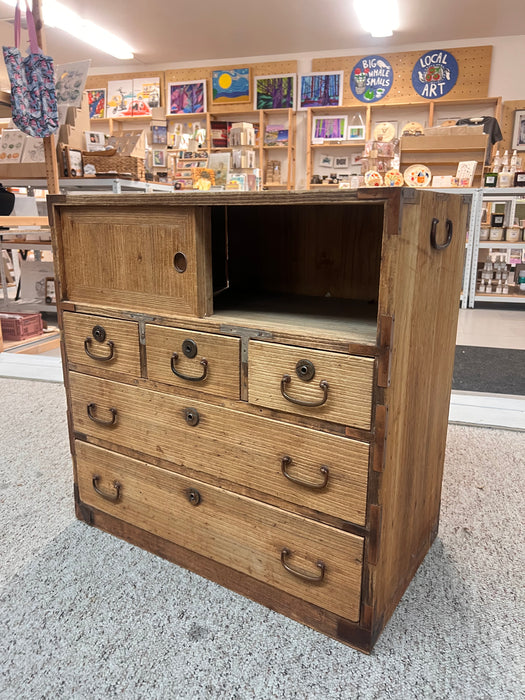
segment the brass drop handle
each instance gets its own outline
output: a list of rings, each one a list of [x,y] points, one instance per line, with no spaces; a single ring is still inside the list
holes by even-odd
[[[290,555],[291,553],[289,549],[285,547],[281,551],[281,564],[288,572],[302,579],[312,583],[320,583],[324,579],[326,567],[322,561],[318,560],[316,564],[320,571],[318,575],[313,575],[293,568],[288,564],[286,560]]]
[[[105,499],[112,502],[117,502],[120,497],[120,493],[121,485],[116,479],[113,483],[113,487],[116,493],[107,493],[99,489],[97,484],[100,478],[98,475],[92,476],[92,483],[93,487],[97,494],[98,494]]]
[[[184,380],[191,381],[202,381],[206,379],[207,375],[208,367],[208,363],[207,359],[203,358],[200,363],[203,367],[203,371],[201,376],[191,376],[185,375],[180,372],[176,370],[175,365],[178,360],[179,356],[177,352],[173,352],[171,359],[171,369],[174,374],[178,377]]]
[[[109,354],[102,356],[92,354],[89,349],[91,345],[92,339],[91,337],[87,337],[84,342],[84,348],[87,355],[92,359],[100,361],[108,361],[114,358],[114,343],[111,341],[107,341],[106,344],[109,349]]]
[[[287,468],[292,462],[292,458],[288,456],[283,456],[281,460],[281,471],[284,476],[291,481],[304,487],[312,489],[322,489],[327,486],[329,475],[329,469],[325,465],[321,466],[319,470],[322,476],[322,481],[316,483],[302,480],[292,476],[288,473]]]
[[[323,405],[327,401],[329,385],[326,380],[320,380],[319,386],[323,391],[323,396],[321,399],[311,402],[298,399],[292,397],[286,393],[286,385],[291,382],[291,376],[287,374],[284,374],[281,381],[281,393],[284,398],[293,403],[298,405],[312,407],[317,407]]]
[[[117,418],[117,410],[114,408],[109,408],[108,410],[112,415],[111,419],[107,420],[102,419],[97,417],[94,413],[96,407],[96,403],[91,403],[87,405],[87,413],[89,418],[94,422],[103,425],[107,426],[111,426],[115,425]]]

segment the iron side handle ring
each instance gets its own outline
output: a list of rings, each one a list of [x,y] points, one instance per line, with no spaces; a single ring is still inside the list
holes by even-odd
[[[281,458],[281,471],[284,476],[291,481],[304,487],[312,489],[321,489],[325,488],[328,482],[329,475],[329,471],[328,467],[324,465],[320,467],[319,471],[321,472],[322,477],[322,481],[316,483],[302,480],[292,476],[288,473],[287,468],[292,462],[292,458],[286,455]]]
[[[171,359],[171,369],[174,374],[178,377],[184,380],[191,381],[202,381],[206,379],[207,375],[208,367],[208,363],[207,359],[203,358],[200,363],[203,367],[203,371],[201,376],[191,376],[185,375],[176,370],[175,365],[178,360],[178,352],[173,352]]]
[[[312,583],[320,583],[324,578],[326,568],[324,562],[318,560],[315,565],[320,569],[320,573],[315,575],[310,574],[293,568],[287,563],[286,559],[291,553],[289,549],[285,547],[281,551],[281,565],[290,573],[301,579],[305,580]]]
[[[105,499],[112,502],[117,502],[120,498],[120,494],[121,484],[116,479],[113,483],[113,487],[116,493],[107,493],[99,489],[97,484],[100,478],[97,474],[92,477],[92,482],[93,488],[96,492],[98,494]]]
[[[99,356],[95,355],[90,352],[89,348],[91,344],[92,338],[87,337],[84,342],[84,348],[87,355],[92,359],[100,361],[108,361],[114,358],[114,345],[113,341],[107,341],[106,344],[109,349],[109,354],[104,356]]]
[[[109,408],[108,410],[112,415],[111,419],[107,420],[101,419],[95,416],[94,411],[96,408],[96,403],[91,403],[87,405],[87,413],[89,418],[94,422],[103,425],[108,426],[112,426],[116,423],[117,417],[117,410],[114,408]]]
[[[437,250],[442,250],[447,248],[450,244],[452,239],[453,231],[453,224],[450,219],[446,219],[446,228],[447,236],[446,241],[442,244],[437,243],[436,234],[437,224],[439,223],[439,219],[433,217],[431,225],[430,238],[432,247]]]
[[[319,387],[324,391],[323,396],[321,399],[311,402],[298,399],[292,397],[286,393],[286,384],[291,383],[291,376],[287,374],[284,374],[281,381],[281,393],[284,398],[293,403],[298,405],[312,407],[317,407],[322,405],[327,402],[329,385],[326,380],[320,380]]]

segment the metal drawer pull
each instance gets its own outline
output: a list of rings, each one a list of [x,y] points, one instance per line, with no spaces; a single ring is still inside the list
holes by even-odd
[[[105,420],[98,418],[94,415],[94,411],[96,408],[96,403],[91,403],[87,405],[87,413],[89,418],[94,422],[103,425],[107,426],[111,426],[116,423],[117,415],[117,410],[114,408],[110,408],[108,409],[112,416],[110,420]]]
[[[447,236],[446,241],[442,244],[437,243],[436,234],[436,229],[440,219],[433,218],[431,223],[431,227],[430,238],[432,247],[437,250],[442,250],[447,248],[450,244],[452,239],[453,231],[453,224],[450,219],[446,219],[446,228]]]
[[[326,380],[320,380],[319,387],[323,390],[324,394],[320,400],[310,402],[294,398],[288,395],[285,390],[286,384],[291,383],[291,376],[287,374],[284,374],[281,381],[281,392],[284,398],[293,403],[298,405],[312,407],[317,407],[323,405],[327,401],[329,384]]]
[[[115,493],[106,493],[102,491],[98,488],[97,484],[100,478],[97,474],[92,479],[92,483],[93,487],[97,494],[101,496],[105,499],[112,502],[117,502],[120,497],[120,493],[121,485],[116,479],[113,483],[113,488],[115,489]]]
[[[171,359],[171,369],[174,374],[178,377],[184,380],[191,381],[202,381],[206,379],[208,367],[208,361],[204,358],[199,362],[203,367],[203,372],[201,376],[191,376],[185,375],[181,373],[175,369],[175,365],[178,360],[178,352],[173,352]]]
[[[325,571],[325,564],[319,560],[316,562],[316,566],[320,569],[320,573],[317,575],[312,575],[302,571],[294,569],[287,564],[286,559],[291,553],[289,549],[285,547],[281,551],[281,564],[287,571],[301,579],[314,583],[320,583],[324,579]]]
[[[281,471],[284,476],[291,481],[302,486],[313,489],[322,489],[326,487],[329,476],[329,469],[325,465],[321,466],[319,470],[323,476],[323,480],[319,483],[315,483],[302,480],[292,476],[287,472],[287,468],[292,462],[292,458],[288,456],[283,456],[281,462]]]
[[[95,355],[90,352],[89,348],[92,341],[92,337],[87,337],[84,342],[84,348],[87,355],[92,359],[100,361],[108,361],[113,359],[114,353],[114,343],[111,341],[107,341],[106,344],[109,349],[109,354],[102,356]]]

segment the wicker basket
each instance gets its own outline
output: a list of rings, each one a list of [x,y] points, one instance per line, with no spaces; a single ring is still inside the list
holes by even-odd
[[[40,313],[28,314],[18,314],[0,313],[0,323],[4,340],[11,340],[15,341],[22,340],[33,336],[42,334],[43,328],[42,318]]]
[[[113,150],[93,152],[82,152],[83,167],[89,164],[94,166],[97,174],[116,174],[120,176],[130,176],[137,180],[145,180],[145,171],[144,160],[133,156],[118,155],[114,149]]]

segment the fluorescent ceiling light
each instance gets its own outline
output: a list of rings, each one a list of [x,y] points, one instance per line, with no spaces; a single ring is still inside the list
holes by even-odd
[[[391,36],[394,30],[398,29],[399,23],[399,10],[397,0],[354,0],[354,8],[363,29],[368,32],[374,37],[382,37]]]
[[[129,45],[110,32],[88,20],[84,19],[61,3],[54,0],[42,0],[44,26],[60,29],[70,34],[76,38],[108,54],[120,59],[130,59],[134,58],[133,50]],[[7,5],[16,6],[16,0],[3,0]],[[24,13],[24,6],[22,2],[21,7]]]

